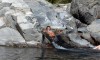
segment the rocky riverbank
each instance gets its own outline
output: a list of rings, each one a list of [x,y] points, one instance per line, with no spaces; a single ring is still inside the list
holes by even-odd
[[[42,28],[48,26],[49,24],[52,28],[56,28],[65,29],[66,33],[65,34],[67,38],[64,39],[68,41],[71,43],[67,43],[71,45],[71,46],[80,47],[94,47],[94,46],[99,44],[100,42],[100,35],[99,31],[100,33],[99,25],[100,27],[99,21],[100,23],[99,16],[99,11],[100,11],[99,7],[100,7],[99,3],[100,1],[96,0],[95,2],[94,0],[92,1],[88,0],[86,1],[72,0],[72,2],[67,4],[59,4],[59,7],[55,6],[48,2],[44,0],[0,0],[0,45],[13,46],[26,46],[30,47],[35,46],[41,46],[42,37],[41,30]],[[87,6],[87,1],[90,4],[88,5]]]

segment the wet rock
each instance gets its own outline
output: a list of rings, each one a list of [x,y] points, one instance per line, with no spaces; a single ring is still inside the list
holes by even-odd
[[[100,6],[99,8],[100,4],[100,1],[98,0],[72,0],[71,6],[71,10],[70,11],[73,16],[78,19],[83,23],[87,24],[91,24],[91,22],[95,20],[95,19],[99,17],[96,16],[99,16]]]
[[[34,41],[25,42],[27,43],[27,46],[32,47],[41,47],[41,43]]]
[[[93,47],[93,45],[91,44],[89,44],[91,43],[86,40],[81,38],[81,37],[74,33],[70,33],[72,34],[68,34],[69,37],[72,43],[71,45],[74,45],[76,47]]]
[[[91,37],[95,40],[97,44],[100,44],[100,32],[96,33],[91,33]]]
[[[97,42],[95,43],[100,43],[100,37],[99,39],[100,35],[100,27],[99,29],[100,25],[100,19],[98,19],[94,21],[93,20],[92,24],[90,24],[87,28],[87,30],[91,32],[91,37]]]

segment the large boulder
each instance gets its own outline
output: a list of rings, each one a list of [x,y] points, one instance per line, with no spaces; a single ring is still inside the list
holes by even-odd
[[[97,42],[100,44],[100,27],[99,29],[100,25],[100,19],[98,19],[94,21],[93,20],[92,24],[87,27],[88,31],[92,32],[91,33],[92,38]]]
[[[22,0],[9,0],[11,1],[5,0],[1,0],[0,5],[0,34],[2,34],[4,33],[3,37],[2,35],[0,35],[1,40],[0,38],[0,45],[4,45],[8,44],[6,45],[15,44],[22,44],[21,41],[25,41],[23,43],[27,44],[25,45],[30,45],[34,46],[32,45],[38,45],[36,44],[41,43],[42,38],[42,34],[38,32],[37,28],[38,29],[37,25],[38,25],[36,17],[35,19],[34,16],[32,16],[33,13],[31,11],[29,6]],[[7,40],[8,37],[12,37],[10,40],[10,38]],[[18,36],[19,38],[17,41]],[[13,34],[13,35],[10,34],[14,33]],[[14,39],[15,37],[15,41]]]
[[[87,40],[83,39],[78,35],[74,33],[70,33],[72,34],[68,34],[68,36],[72,43],[70,44],[76,47],[93,47],[93,45],[89,42]]]
[[[92,44],[94,45],[95,43],[96,42],[92,39],[91,34],[87,29],[86,27],[80,27],[82,28],[78,28],[78,33],[80,36],[82,38],[86,40]]]
[[[7,44],[12,45],[14,42],[14,44],[21,43],[25,43],[25,40],[24,39],[17,30],[7,27],[0,29],[0,45],[9,45]]]
[[[17,28],[19,28],[19,30],[22,35],[25,39],[27,41],[34,41],[41,42],[42,38],[42,34],[38,32],[37,27],[34,25],[37,25],[37,21],[36,20],[38,19],[31,19],[29,20],[28,18],[28,21],[26,17],[28,16],[20,15],[22,16],[17,16],[17,25],[18,23]],[[30,17],[31,17],[31,16],[30,15]]]
[[[53,7],[53,5],[50,4],[50,3],[47,4],[47,2],[45,0],[44,1],[39,0],[37,1],[37,0],[34,1],[32,0],[31,1],[28,1],[28,0],[24,0],[29,6],[30,7],[32,12],[33,12],[33,16],[38,19],[37,20],[41,26],[41,27],[45,27],[49,25],[52,26],[52,28],[57,28],[58,27],[58,28],[65,28],[65,26],[62,21],[61,21],[62,19],[59,19],[59,17],[58,17],[58,12],[57,11],[55,11],[56,8]],[[45,1],[45,2],[44,2]],[[35,7],[35,8],[34,8]]]
[[[70,11],[73,16],[78,19],[83,23],[88,24],[92,24],[90,23],[96,19],[96,18],[100,18],[100,1],[98,0],[72,0],[71,7]]]
[[[100,32],[100,27],[99,29],[100,25],[100,19],[98,19],[94,21],[93,20],[92,24],[91,24],[87,27],[88,31],[96,33]]]
[[[60,29],[64,28],[64,29],[66,28],[68,35],[65,39],[65,40],[67,39],[71,39],[67,41],[70,41],[71,43],[68,42],[68,43],[76,46],[77,47],[93,47],[92,43],[91,45],[87,40],[81,38],[77,33],[77,28],[80,28],[88,25],[82,24],[81,23],[81,22],[76,19],[71,15],[69,13],[70,8],[69,6],[68,8],[68,12],[66,11],[67,5],[58,7],[53,7],[53,5],[49,3],[44,0],[23,0],[25,1],[21,0],[1,0],[0,13],[0,34],[4,34],[2,35],[0,35],[0,44],[2,45],[11,44],[15,43],[14,44],[24,43],[30,46],[37,45],[40,43],[41,43],[42,39],[41,28],[44,27],[48,26],[49,25],[53,28],[60,28]],[[90,35],[89,37],[84,36],[88,39],[89,39]],[[16,38],[19,37],[18,39]],[[68,5],[70,6],[70,4]],[[14,37],[12,37],[13,35]],[[9,39],[8,37],[9,37],[10,37]],[[8,39],[7,41],[7,37]],[[15,38],[15,41],[14,39]]]

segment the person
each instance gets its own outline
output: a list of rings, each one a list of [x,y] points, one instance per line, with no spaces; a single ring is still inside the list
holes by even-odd
[[[46,29],[43,28],[42,31],[42,43],[44,43],[45,37],[45,33],[46,35],[45,31],[46,33]]]
[[[43,34],[42,38],[43,36],[43,42],[45,38],[46,37],[49,41],[45,43],[47,47],[48,48],[52,48],[52,44],[51,43],[54,39],[55,38],[55,34],[52,30],[50,26],[48,26],[44,29],[42,29]]]
[[[55,34],[52,30],[50,26],[47,26],[46,28],[46,32],[52,40],[53,39],[55,38]]]
[[[63,30],[58,30],[56,36],[58,40],[54,41],[60,45],[62,45],[64,42],[61,36],[63,34]]]
[[[96,46],[92,49],[100,50],[100,45]]]

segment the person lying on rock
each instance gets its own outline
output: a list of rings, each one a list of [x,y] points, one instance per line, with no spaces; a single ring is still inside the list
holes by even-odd
[[[51,27],[49,26],[46,27],[46,28],[42,30],[43,36],[44,34],[46,38],[51,42],[53,41],[55,37],[55,33],[53,32]]]
[[[49,26],[46,27],[46,28],[42,30],[43,35],[43,39],[44,41],[45,37],[49,40],[46,44],[47,47],[50,48],[52,46],[50,42],[52,42],[53,41],[55,37],[55,33],[53,32],[51,27]]]
[[[61,35],[63,34],[63,30],[57,30],[56,34],[56,38],[58,39],[54,39],[56,40],[54,41],[60,45],[62,45],[64,43],[63,39]]]
[[[52,30],[50,26],[47,26],[46,28],[46,32],[49,36],[50,38],[54,39],[55,38],[55,34]]]
[[[48,38],[50,42],[55,42],[60,45],[62,45],[64,42],[61,36],[63,34],[63,30],[57,30],[56,33],[53,32],[50,26],[47,26],[45,31],[48,35],[46,36],[50,36]],[[48,44],[46,45],[51,45],[49,44]]]

